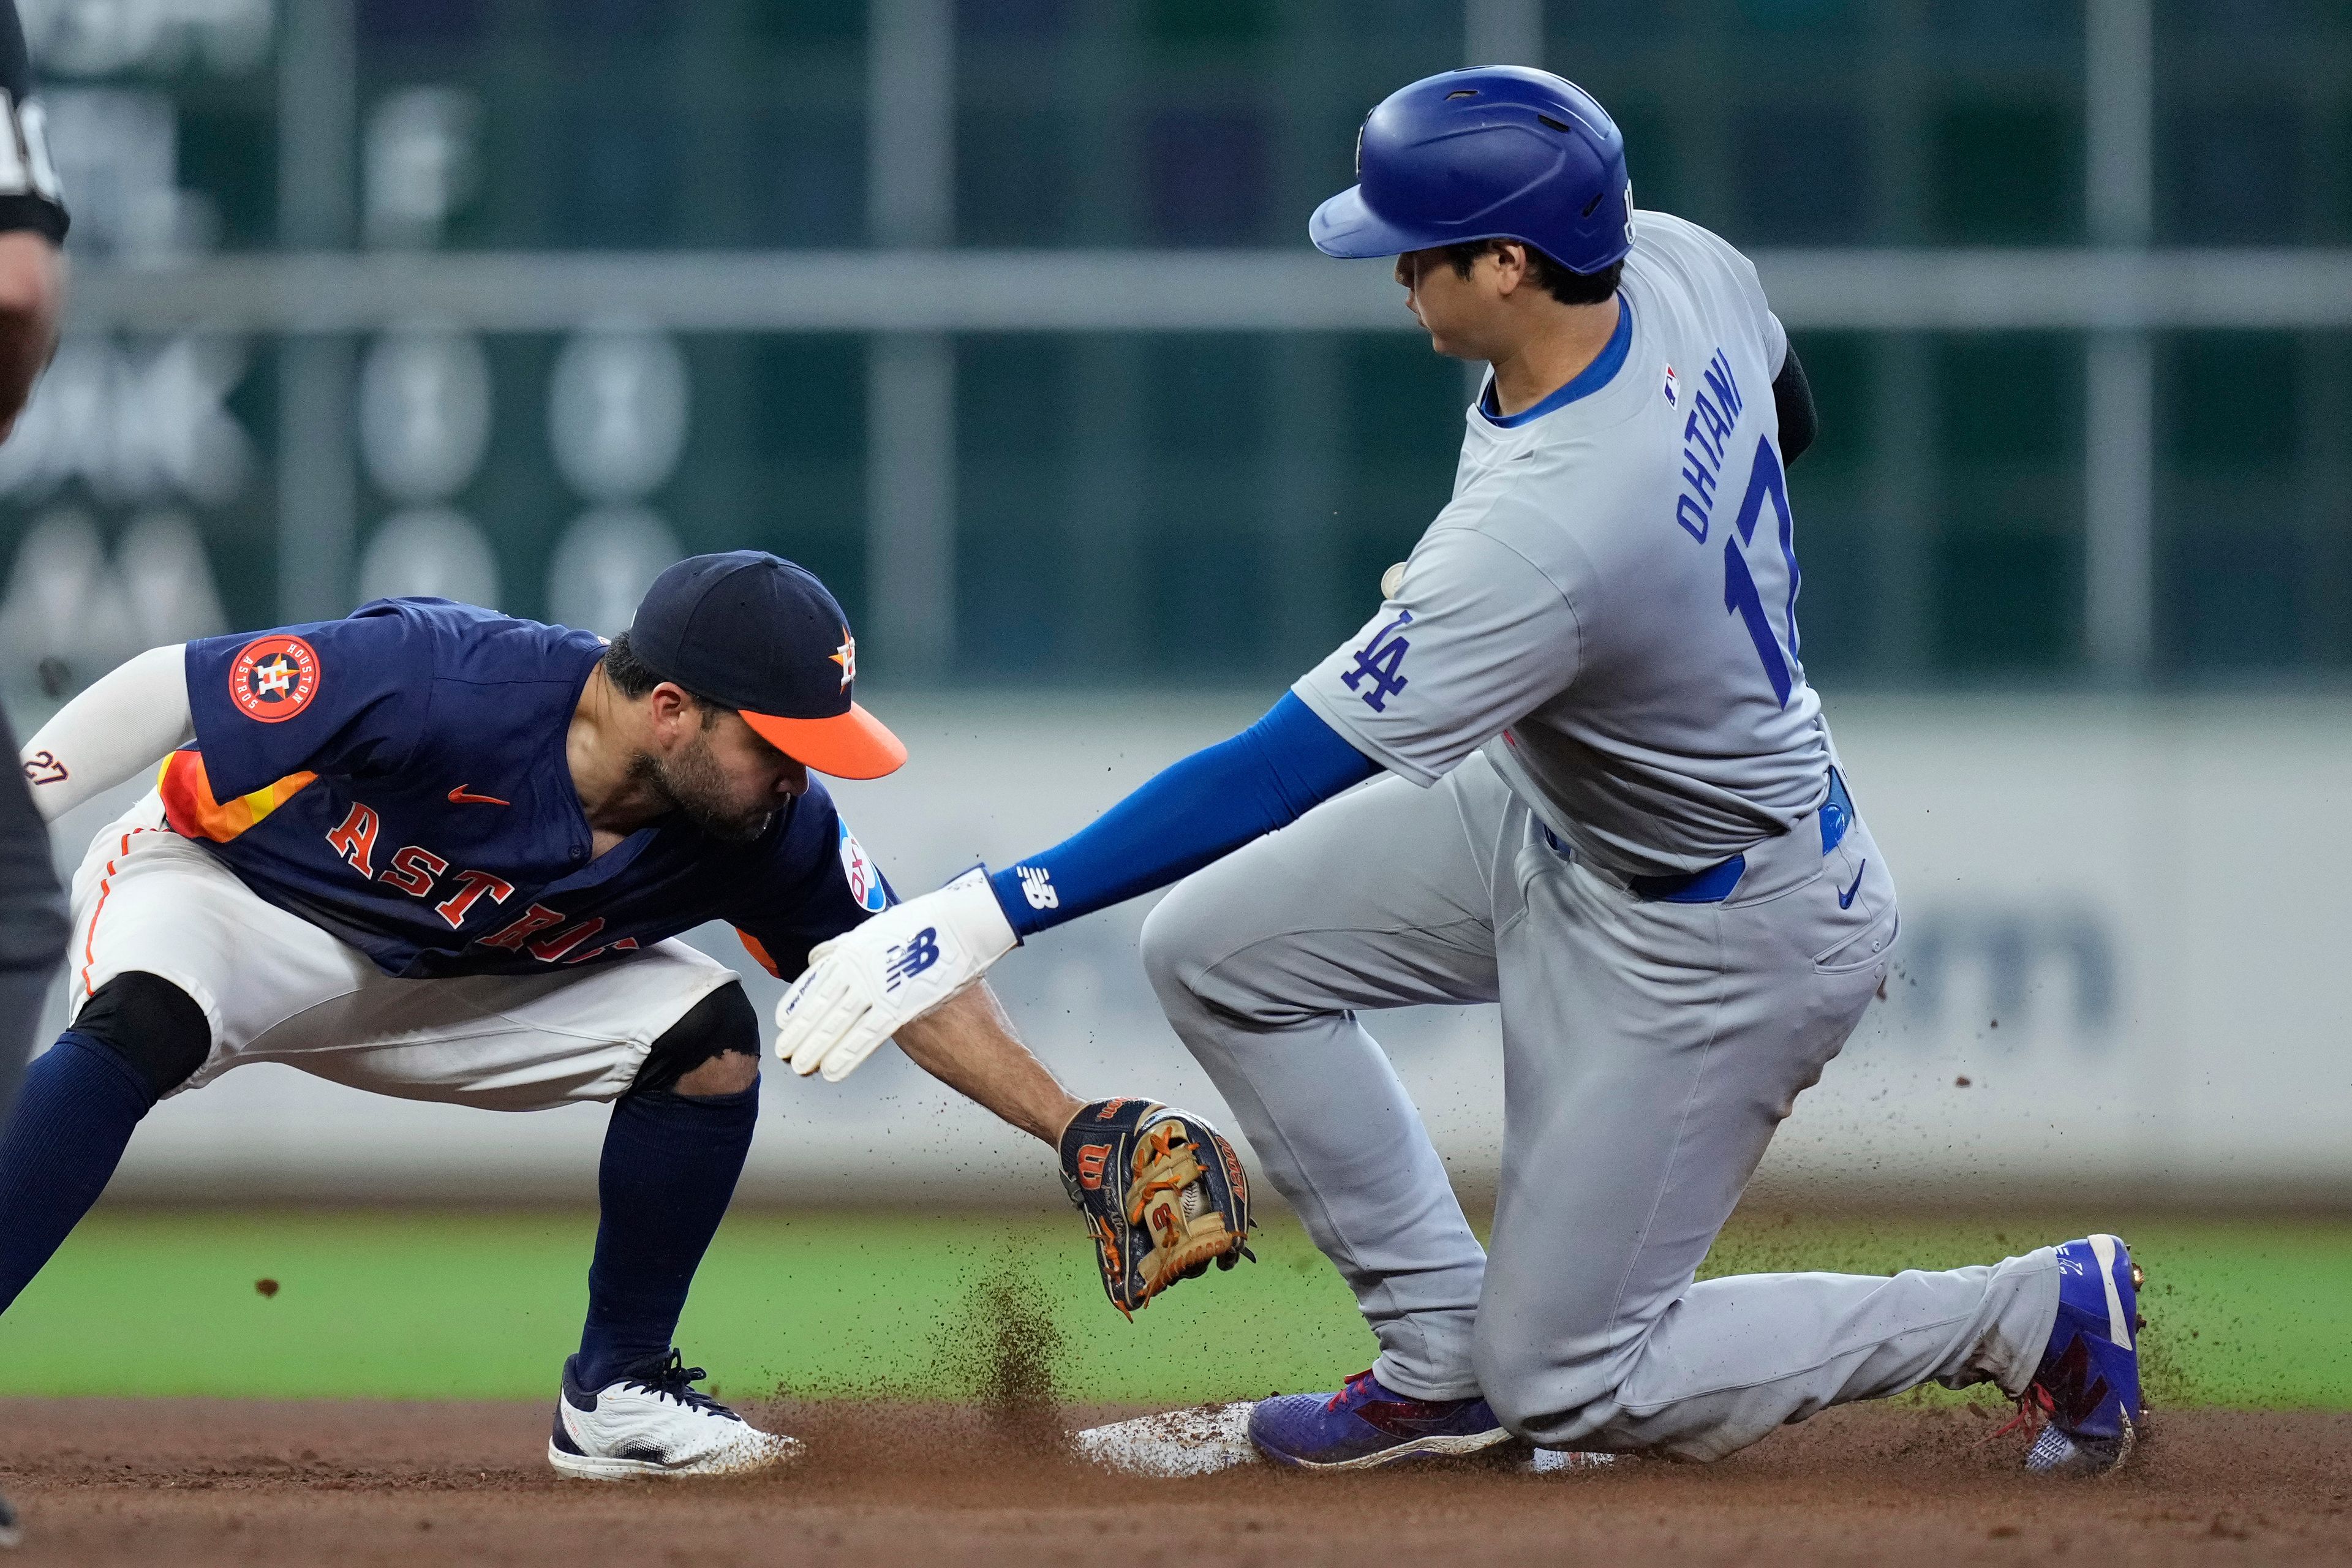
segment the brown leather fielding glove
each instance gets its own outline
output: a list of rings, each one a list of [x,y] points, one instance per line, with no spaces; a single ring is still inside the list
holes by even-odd
[[[1129,1316],[1178,1279],[1197,1278],[1213,1262],[1229,1270],[1242,1258],[1255,1258],[1245,1242],[1251,1226],[1247,1177],[1231,1145],[1213,1127],[1189,1113],[1140,1099],[1114,1099],[1085,1106],[1062,1134],[1063,1184],[1096,1241],[1097,1265],[1110,1302]]]

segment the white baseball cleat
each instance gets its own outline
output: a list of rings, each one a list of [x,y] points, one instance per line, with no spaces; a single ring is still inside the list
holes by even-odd
[[[789,1463],[803,1451],[797,1439],[754,1428],[726,1405],[690,1386],[707,1375],[702,1369],[686,1367],[674,1349],[666,1363],[649,1364],[597,1390],[584,1389],[577,1381],[577,1355],[567,1359],[548,1455],[552,1468],[565,1478],[602,1480],[657,1477],[742,1475]]]

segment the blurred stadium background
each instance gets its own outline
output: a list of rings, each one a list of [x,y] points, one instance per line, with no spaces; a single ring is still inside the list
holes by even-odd
[[[1638,201],[1709,225],[1753,254],[1818,390],[1824,436],[1795,474],[1806,660],[1905,896],[1906,951],[1888,998],[1789,1125],[1766,1175],[1800,1199],[1974,1207],[2102,1195],[2153,1206],[2342,1205],[2352,1189],[2338,936],[2352,855],[2352,11],[2338,0],[21,0],[74,218],[75,299],[68,342],[0,464],[0,686],[20,731],[131,651],[194,635],[337,615],[375,595],[430,592],[614,632],[651,575],[683,552],[761,545],[818,570],[857,621],[870,702],[914,743],[903,775],[838,791],[861,836],[904,889],[1051,841],[1182,750],[1231,731],[1355,626],[1449,488],[1466,379],[1427,349],[1381,266],[1324,261],[1303,238],[1311,205],[1349,182],[1355,124],[1391,88],[1467,60],[1543,63],[1590,88],[1624,125]],[[379,1101],[265,1067],[163,1108],[134,1142],[121,1197],[583,1202],[602,1114],[507,1118]],[[1057,1203],[1046,1162],[889,1053],[838,1089],[772,1074],[746,1197],[795,1204],[874,1192],[921,1205]],[[1000,972],[1021,1024],[1076,1087],[1220,1107],[1150,1004],[1126,910],[1040,940]],[[1383,1029],[1452,1163],[1475,1187],[1499,1138],[1499,1059],[1487,1019],[1433,1011]],[[121,801],[62,825],[66,864]]]

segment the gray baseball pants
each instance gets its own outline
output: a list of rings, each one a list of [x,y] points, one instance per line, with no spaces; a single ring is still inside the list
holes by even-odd
[[[1142,933],[1144,962],[1171,1022],[1223,1093],[1271,1181],[1348,1280],[1381,1347],[1374,1370],[1395,1392],[1433,1400],[1483,1394],[1507,1428],[1543,1446],[1720,1458],[1831,1405],[1894,1394],[1932,1379],[1955,1388],[1988,1380],[2021,1394],[2054,1323],[2058,1276],[2049,1248],[1991,1266],[1877,1277],[1790,1273],[1693,1280],[1791,1103],[1841,1048],[1879,986],[1897,926],[1893,879],[1860,820],[1826,856],[1813,818],[1748,854],[1748,869],[1728,900],[1707,905],[1646,901],[1558,848],[1486,761],[1475,756],[1431,790],[1385,777],[1186,879],[1154,910]],[[1473,1001],[1500,1003],[1505,1052],[1505,1140],[1491,1253],[1475,1239],[1415,1109],[1358,1011]]]

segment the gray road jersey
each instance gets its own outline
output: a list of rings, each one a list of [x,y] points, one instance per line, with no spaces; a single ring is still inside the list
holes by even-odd
[[[1643,211],[1622,286],[1633,323],[1624,362],[1607,384],[1576,400],[1500,425],[1473,405],[1452,499],[1412,550],[1399,589],[1359,634],[1295,685],[1297,696],[1360,748],[1402,775],[1427,786],[1481,747],[1529,808],[1595,865],[1622,876],[1701,869],[1789,828],[1824,798],[1831,752],[1817,698],[1804,679],[1794,616],[1798,573],[1770,387],[1787,344],[1748,260],[1713,234],[1669,215]]]

